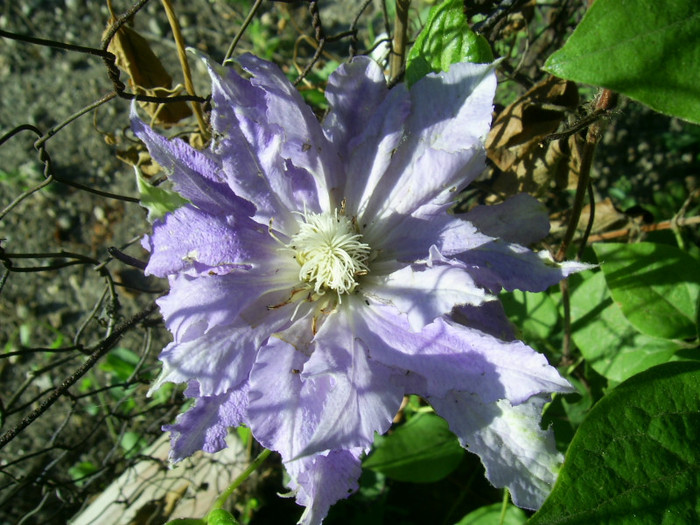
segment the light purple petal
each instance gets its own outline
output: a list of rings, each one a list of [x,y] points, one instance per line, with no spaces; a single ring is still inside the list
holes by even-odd
[[[403,83],[390,90],[387,89],[383,71],[374,61],[366,57],[355,57],[350,63],[341,65],[329,78],[325,94],[332,108],[324,121],[323,129],[327,137],[335,146],[348,174],[343,194],[347,208],[352,214],[356,214],[361,203],[367,200],[384,174],[396,149],[403,137],[404,125],[410,110],[409,94]]]
[[[348,158],[350,153],[360,141],[357,137],[361,137],[368,127],[366,123],[371,122],[390,91],[387,87],[383,71],[377,63],[368,57],[360,56],[354,58],[349,62],[341,65],[330,76],[326,87],[325,94],[331,108],[323,123],[323,129],[327,137],[344,157]]]
[[[277,66],[249,54],[238,57],[238,62],[253,75],[251,82],[253,86],[259,87],[265,91],[267,105],[266,120],[267,124],[277,126],[283,137],[280,153],[282,157],[291,161],[295,167],[304,169],[313,175],[319,190],[320,206],[323,211],[329,211],[339,206],[343,197],[341,193],[344,187],[345,173],[334,146],[326,138],[316,117],[310,108],[306,105],[297,89],[293,86]]]
[[[219,395],[239,386],[243,382],[247,380],[260,347],[272,334],[284,328],[288,324],[291,313],[287,308],[268,311],[264,318],[258,319],[258,325],[253,327],[241,317],[232,325],[214,327],[199,337],[182,342],[174,342],[165,347],[159,358],[164,365],[160,375],[151,388],[152,392],[167,382],[182,383],[194,380],[198,383],[200,390],[198,396]]]
[[[525,193],[520,193],[500,204],[487,206],[477,206],[462,217],[476,226],[482,232],[492,237],[499,238],[510,243],[515,243],[527,246],[542,239],[549,233],[550,225],[546,207],[536,199]]]
[[[285,269],[281,263],[277,268],[263,266],[249,270],[236,271],[222,275],[212,275],[206,274],[196,277],[180,274],[170,278],[170,293],[157,301],[166,324],[177,342],[185,342],[206,333],[212,327],[232,325],[237,319],[245,308],[265,296],[267,302],[266,306],[276,305],[284,301],[290,293],[287,287],[290,280],[295,274],[293,268]],[[258,310],[255,315],[264,316],[266,312]]]
[[[499,300],[486,302],[478,306],[465,305],[454,308],[450,315],[451,318],[459,324],[491,335],[499,339],[506,341],[511,341],[516,339],[516,333],[513,325],[506,315],[501,302]]]
[[[484,170],[484,155],[482,145],[475,145],[472,149],[454,152],[432,149],[425,151],[422,156],[416,157],[405,155],[398,159],[399,153],[395,153],[388,171],[384,174],[367,202],[360,205],[358,220],[365,228],[366,235],[371,238],[387,239],[390,246],[395,243],[394,239],[403,235],[413,236],[411,229],[412,223],[418,221],[430,222],[436,216],[444,216],[459,190]],[[403,142],[399,151],[404,150],[406,142]]]
[[[380,232],[376,230],[365,231],[364,239],[372,246],[381,247],[376,256],[377,261],[395,260],[406,262],[415,262],[426,258],[431,247],[435,246],[443,255],[450,257],[492,242],[493,238],[478,231],[475,226],[468,222],[447,214],[447,206],[442,206],[431,215],[421,218],[410,216],[396,216],[397,221],[390,228],[382,228]],[[382,233],[381,237],[376,235]]]
[[[305,353],[299,351],[288,343],[273,336],[260,351],[250,376],[250,388],[248,418],[253,435],[263,446],[279,452],[284,460],[290,460],[298,455],[312,437],[324,399],[307,389],[307,398],[301,395],[302,385],[301,372],[308,357]]]
[[[359,488],[358,482],[361,472],[361,464],[359,457],[361,449],[351,450],[334,450],[324,454],[318,454],[285,463],[285,467],[291,478],[290,487],[297,492],[296,500],[298,504],[307,507],[298,523],[304,525],[319,525],[326,516],[331,505],[337,501],[346,498]]]
[[[243,384],[240,388],[222,395],[197,398],[195,405],[186,412],[177,417],[175,424],[163,426],[163,430],[171,432],[171,443],[170,460],[176,463],[200,450],[210,453],[218,452],[226,447],[225,439],[229,428],[239,426],[244,422],[247,402],[247,385]]]
[[[491,242],[493,238],[478,231],[473,224],[458,218],[446,214],[442,217],[436,217],[431,221],[434,225],[435,229],[434,231],[437,238],[435,245],[442,254],[447,257],[453,257],[457,254],[466,251],[471,250]],[[428,231],[430,222],[422,221]]]
[[[454,193],[478,175],[483,170],[483,141],[491,121],[491,105],[496,85],[496,79],[491,66],[462,63],[453,65],[447,73],[429,74],[411,88],[411,114],[406,124],[405,139],[394,154],[388,170],[367,202],[360,205],[360,221],[387,233],[384,219],[389,218],[392,223],[396,221],[395,215],[423,216],[414,212],[423,205],[442,205],[453,199]]]
[[[166,325],[177,342],[184,342],[199,337],[213,327],[230,325],[236,320],[241,310],[252,298],[243,294],[236,294],[236,287],[244,280],[240,275],[234,274],[194,277],[180,274],[170,279],[170,292],[157,300],[159,306]]]
[[[410,110],[410,102],[407,89],[402,85],[391,90],[361,132],[346,146],[348,150],[342,158],[348,175],[345,186],[344,195],[348,208],[353,214],[362,213],[362,204],[367,202],[384,176],[392,160],[393,155],[403,139],[404,124]]]
[[[466,149],[484,140],[490,128],[493,97],[496,87],[496,78],[493,64],[476,64],[464,62],[453,64],[447,72],[429,74],[414,84],[411,89],[412,109],[409,128],[420,133],[420,140],[425,141],[430,148],[448,151],[458,151]]]
[[[533,292],[540,292],[557,283],[570,274],[592,268],[590,264],[573,262],[555,263],[547,252],[536,253],[525,247],[497,240],[456,256],[472,268],[469,271],[478,283],[495,293],[500,292],[502,288],[508,291],[516,289]]]
[[[212,79],[212,98],[214,105],[212,124],[217,134],[212,149],[221,159],[223,171],[226,175],[228,183],[235,193],[255,204],[256,208],[256,219],[264,225],[274,218],[275,227],[292,234],[296,222],[290,210],[319,211],[318,192],[314,178],[305,170],[295,167],[281,157],[283,131],[278,125],[267,122],[267,98],[265,90],[251,84],[250,80],[242,79],[233,69],[221,67],[206,59]]]
[[[540,507],[551,490],[564,457],[557,452],[551,430],[541,430],[540,425],[542,409],[549,396],[536,396],[513,408],[506,400],[495,403],[485,403],[476,395],[454,391],[443,398],[432,398],[428,399],[438,413],[447,420],[452,430],[468,450],[479,455],[486,469],[487,478],[497,487],[508,487],[516,505],[533,510]]]
[[[375,432],[383,433],[389,428],[402,400],[404,392],[391,369],[369,358],[365,344],[357,338],[351,309],[342,306],[325,321],[314,340],[315,350],[301,373],[303,382],[302,396],[321,395],[324,401],[313,436],[299,455],[310,454],[329,449],[372,446]]]
[[[254,435],[264,445],[280,452],[285,460],[314,454],[331,449],[345,449],[357,446],[368,447],[373,441],[375,432],[383,432],[388,429],[403,397],[403,391],[393,380],[393,373],[382,364],[370,362],[362,343],[356,340],[348,327],[351,321],[340,313],[334,313],[332,324],[327,320],[324,326],[332,327],[324,332],[323,326],[312,343],[316,348],[310,358],[287,342],[273,337],[261,351],[251,374],[251,388],[249,418]],[[275,389],[270,391],[269,384],[275,384]]]
[[[460,390],[477,393],[485,403],[507,398],[512,404],[516,405],[541,392],[569,392],[572,388],[547,361],[545,357],[519,341],[502,341],[482,332],[457,324],[446,318],[438,318],[418,333],[412,333],[406,320],[391,307],[375,304],[361,306],[355,304],[357,321],[356,332],[370,350],[370,358],[391,367],[424,377],[426,381],[426,392],[412,392],[421,395],[443,396],[450,390]]]
[[[477,287],[463,265],[456,261],[443,260],[422,264],[409,265],[386,276],[368,276],[363,282],[362,293],[380,303],[393,305],[400,312],[406,316],[412,331],[419,331],[437,317],[448,313],[457,305],[479,305],[492,298],[485,293],[483,289]]]
[[[162,277],[193,268],[197,273],[217,268],[220,273],[248,266],[259,261],[268,259],[277,247],[266,228],[241,215],[229,215],[213,215],[186,205],[169,214],[162,220],[156,221],[153,226],[153,234],[146,239],[146,248],[152,253],[145,273]]]
[[[235,195],[220,175],[221,167],[212,157],[193,148],[180,139],[169,140],[159,135],[139,119],[132,109],[131,126],[136,136],[146,144],[153,159],[164,168],[178,193],[189,200],[196,206],[212,214],[227,214],[236,213],[249,216],[254,214],[254,206],[249,202]]]

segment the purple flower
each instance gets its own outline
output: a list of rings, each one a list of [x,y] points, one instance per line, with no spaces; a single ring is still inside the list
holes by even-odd
[[[481,456],[491,482],[509,488],[518,506],[538,508],[552,485],[560,460],[550,432],[539,429],[541,409],[552,393],[571,389],[544,357],[516,339],[495,295],[503,288],[542,291],[582,265],[558,265],[522,246],[546,236],[549,221],[537,201],[520,195],[499,206],[479,207],[462,218],[447,213],[457,192],[476,177],[484,165],[483,139],[489,128],[496,80],[491,65],[454,64],[448,73],[430,74],[408,89],[403,84],[387,90],[381,68],[367,58],[357,57],[331,75],[326,92],[331,109],[321,125],[277,66],[247,54],[238,60],[251,78],[211,64],[214,139],[208,151],[196,151],[181,141],[164,139],[135,117],[132,128],[148,147],[153,158],[168,171],[177,191],[191,202],[155,222],[153,234],[143,242],[152,254],[146,272],[169,279],[171,291],[158,302],[174,341],[162,351],[163,370],[153,389],[166,382],[187,383],[186,395],[196,398],[195,406],[166,428],[172,433],[172,460],[178,461],[200,449],[213,452],[223,448],[227,427],[247,424],[260,444],[281,453],[299,504],[306,507],[300,523],[321,523],[331,504],[357,490],[361,456],[372,444],[375,432],[387,431],[405,393],[417,394],[429,401],[469,450]]]

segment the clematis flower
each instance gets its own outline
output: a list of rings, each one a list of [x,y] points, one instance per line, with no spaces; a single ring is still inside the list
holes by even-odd
[[[478,207],[463,218],[447,213],[457,193],[480,173],[484,162],[483,140],[489,128],[496,81],[491,65],[454,64],[448,72],[429,75],[412,85],[387,88],[381,68],[368,58],[358,56],[331,75],[325,92],[331,109],[321,124],[277,66],[247,54],[237,59],[246,76],[207,62],[212,80],[212,146],[197,152],[182,141],[164,139],[134,116],[132,128],[189,203],[157,221],[144,243],[151,255],[146,272],[169,279],[170,292],[158,302],[173,341],[160,354],[164,369],[152,389],[167,382],[187,383],[186,394],[197,401],[170,426],[173,462],[202,449],[211,453],[225,447],[226,428],[246,424],[261,444],[280,453],[298,503],[306,508],[299,523],[320,524],[333,503],[355,491],[361,470],[360,456],[371,447],[374,435],[388,430],[405,394],[422,395],[447,421],[464,446],[481,457],[492,484],[508,487],[517,505],[537,509],[552,486],[560,459],[550,432],[539,427],[541,409],[552,393],[572,390],[543,356],[516,339],[495,294],[502,289],[544,290],[581,265],[558,265],[524,247],[548,233],[548,219],[536,200],[520,195],[499,206]]]

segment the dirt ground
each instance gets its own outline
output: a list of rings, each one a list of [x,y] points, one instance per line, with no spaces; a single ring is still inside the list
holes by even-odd
[[[0,209],[44,181],[47,153],[56,181],[25,198],[0,219],[0,242],[9,264],[0,269],[0,432],[17,434],[2,449],[0,460],[0,523],[63,523],[122,472],[180,411],[183,399],[176,388],[147,399],[148,386],[158,372],[157,354],[170,338],[156,313],[133,322],[168,286],[164,281],[144,277],[141,271],[109,256],[111,246],[141,261],[148,257],[137,241],[150,230],[145,210],[138,205],[134,171],[116,156],[136,143],[128,129],[129,101],[116,98],[56,130],[67,118],[113,91],[106,69],[99,57],[5,38],[0,38],[0,134],[5,134],[21,125],[30,125],[0,144]],[[624,210],[639,208],[653,214],[652,221],[666,219],[698,185],[700,160],[695,152],[700,139],[697,128],[654,113],[633,102],[623,100],[598,151],[596,188],[599,199],[612,198],[621,224],[636,220]],[[96,48],[109,18],[107,2],[66,0],[24,0],[0,4],[0,30]],[[304,1],[290,4],[267,2],[236,51],[250,50],[289,65],[296,41],[302,66],[314,50],[298,36],[315,34]],[[252,2],[194,0],[173,2],[186,42],[220,61]],[[178,83],[181,76],[170,29],[160,2],[153,0],[134,19],[136,30],[143,35]],[[321,2],[321,16],[328,35],[347,29],[356,14],[341,2]],[[370,4],[361,23],[366,40],[368,27],[378,34],[384,26],[380,1]],[[197,92],[208,94],[204,69],[192,61]],[[29,127],[43,134],[55,130],[40,152],[32,146],[38,137]],[[347,57],[347,39],[328,48],[332,56]],[[108,356],[103,342],[124,330]],[[113,0],[114,11],[123,12],[131,4]],[[660,201],[656,194],[670,192],[678,197]],[[180,130],[194,129],[195,121],[189,118]],[[95,366],[85,366],[98,353]],[[566,201],[567,194],[549,203]],[[27,418],[36,418],[23,428]]]

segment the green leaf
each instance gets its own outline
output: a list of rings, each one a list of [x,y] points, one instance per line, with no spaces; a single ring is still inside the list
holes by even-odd
[[[405,78],[409,86],[431,72],[447,71],[451,64],[464,61],[475,63],[491,63],[494,59],[491,49],[486,39],[472,31],[463,12],[463,0],[447,0],[432,8],[425,26],[408,54]]]
[[[619,306],[614,303],[608,291],[603,273],[599,271],[588,278],[571,293],[572,338],[584,357],[596,372],[614,381],[622,381],[653,366],[666,362],[682,347],[673,341],[653,337],[640,333],[625,317]]]
[[[167,522],[166,521],[165,525],[208,525],[205,521],[201,519],[191,518],[178,518]]]
[[[249,427],[241,425],[241,426],[234,428],[241,442],[246,447],[252,438],[252,432]]]
[[[239,525],[238,522],[233,515],[229,512],[223,509],[215,509],[210,512],[207,517],[206,520],[207,525]]]
[[[559,321],[557,306],[547,292],[535,293],[525,292],[518,290],[512,292],[501,294],[500,299],[510,319],[522,332],[524,340],[531,342],[550,339]]]
[[[700,363],[683,362],[660,365],[624,382],[594,406],[573,440],[553,491],[540,510],[527,524],[532,525],[557,524],[561,525],[586,524],[681,524],[698,522],[700,505],[700,449],[697,445],[700,439]]]
[[[567,375],[567,379],[577,391],[576,393],[555,396],[552,401],[545,406],[541,424],[542,428],[552,428],[558,450],[565,453],[579,427],[594,404],[603,397],[603,390],[608,387],[609,381],[591,368],[588,362],[584,361],[579,369],[584,374],[579,379],[578,375]]]
[[[148,221],[153,222],[189,202],[177,193],[173,191],[154,186],[145,179],[137,168],[136,170],[137,176],[137,185],[140,195],[140,204],[148,210]]]
[[[669,339],[687,339],[697,337],[697,308],[700,291],[700,263],[676,247],[668,245],[649,243],[625,244],[610,243],[606,244],[600,243],[593,246],[604,274],[613,299],[620,304],[623,314],[639,331],[648,335]]]
[[[700,124],[700,11],[697,0],[675,0],[668,2],[653,0],[596,0],[563,48],[551,55],[543,68],[561,78],[608,88],[626,95],[658,111]]]
[[[123,434],[119,444],[123,449],[125,458],[130,459],[138,455],[142,450],[148,446],[148,441],[136,432],[128,431]]]
[[[91,462],[87,461],[83,461],[76,464],[72,466],[68,469],[68,473],[73,480],[78,486],[82,486],[85,482],[85,478],[98,471],[98,468]]]
[[[139,355],[132,351],[121,346],[110,351],[104,362],[100,363],[99,368],[104,371],[113,374],[119,381],[126,381],[133,373],[140,360]]]
[[[416,416],[389,435],[376,437],[373,450],[363,463],[364,467],[380,472],[388,477],[396,480],[420,483],[427,483],[440,480],[456,469],[464,456],[464,452],[457,439],[450,431],[446,422],[436,414],[421,414]]]
[[[460,520],[456,525],[521,525],[525,524],[527,520],[527,516],[524,511],[512,505],[507,505],[505,515],[503,521],[501,521],[502,507],[502,503],[496,503],[491,505],[485,506],[471,512]]]

